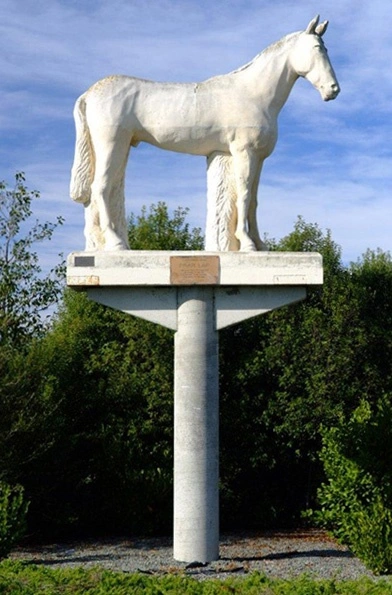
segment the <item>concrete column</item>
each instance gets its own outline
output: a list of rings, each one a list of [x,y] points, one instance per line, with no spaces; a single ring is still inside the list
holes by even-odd
[[[218,333],[215,329],[215,309],[213,288],[204,286],[178,288],[178,329],[175,335],[174,431],[174,558],[179,561],[192,562],[208,562],[219,558],[219,496],[218,492],[219,470],[219,394]]]

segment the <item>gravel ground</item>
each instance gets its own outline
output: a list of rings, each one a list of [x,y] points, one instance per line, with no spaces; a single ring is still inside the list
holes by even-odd
[[[374,577],[357,558],[352,555],[348,549],[340,545],[322,531],[280,532],[253,534],[240,534],[222,535],[220,542],[220,560],[205,565],[189,564],[174,561],[172,554],[172,538],[120,538],[97,541],[91,541],[23,547],[16,548],[9,557],[15,560],[24,560],[51,567],[91,567],[98,566],[113,570],[127,572],[139,572],[151,574],[182,573],[200,579],[208,577],[223,578],[234,575],[242,575],[256,570],[270,577],[291,578],[305,573],[313,577],[321,578],[354,579],[366,576]]]

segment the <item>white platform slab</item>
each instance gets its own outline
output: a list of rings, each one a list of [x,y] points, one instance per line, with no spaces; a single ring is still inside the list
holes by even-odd
[[[237,286],[281,285],[290,286],[322,285],[323,279],[322,256],[316,253],[266,252],[244,253],[236,252],[170,251],[122,251],[118,252],[75,252],[69,255],[67,265],[67,284],[72,287],[111,286],[160,286],[193,285]]]

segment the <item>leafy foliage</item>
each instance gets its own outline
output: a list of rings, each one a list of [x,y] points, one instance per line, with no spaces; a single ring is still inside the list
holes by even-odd
[[[324,262],[324,287],[309,290],[306,301],[259,317],[225,330],[221,334],[222,463],[221,468],[223,491],[227,490],[227,498],[222,501],[223,514],[235,519],[238,525],[279,525],[298,522],[298,511],[311,503],[322,475],[322,469],[316,455],[320,447],[320,425],[334,423],[342,412],[349,410],[357,404],[358,368],[356,361],[359,338],[356,313],[350,295],[350,274],[341,262],[340,250],[333,241],[329,232],[324,234],[317,225],[307,224],[299,217],[293,232],[271,247],[280,250],[321,252]]]
[[[352,520],[350,524],[350,543],[352,551],[376,574],[390,574],[392,570],[392,510],[390,506],[386,505],[384,498],[380,494],[367,506],[362,507],[352,515]]]
[[[0,480],[22,484],[31,503],[29,510],[29,530],[48,530],[49,535],[170,531],[172,514],[173,338],[171,331],[89,302],[84,294],[66,290],[63,304],[52,326],[41,339],[24,345],[25,325],[15,326],[14,339],[0,348]],[[317,488],[325,475],[318,454],[322,444],[322,427],[336,427],[364,401],[374,412],[380,394],[392,394],[392,263],[388,253],[370,251],[349,267],[342,265],[340,250],[329,233],[299,218],[291,234],[270,246],[273,250],[318,251],[324,256],[324,287],[309,290],[307,300],[221,331],[220,335],[221,453],[221,507],[223,528],[281,526],[298,522],[300,510],[314,505]],[[202,245],[200,230],[188,228],[185,209],[177,209],[172,216],[163,202],[129,219],[129,238],[132,249],[200,249]],[[378,465],[389,466],[387,453],[381,448]],[[380,501],[372,498],[372,506],[379,506]],[[355,490],[358,474],[353,479]]]
[[[29,191],[25,185],[24,173],[16,173],[14,187],[10,188],[5,181],[0,182],[0,345],[10,341],[20,343],[26,338],[41,333],[45,327],[42,318],[42,311],[58,301],[61,290],[62,265],[55,267],[45,279],[42,275],[37,253],[32,250],[34,244],[51,238],[55,228],[63,223],[62,217],[57,217],[57,223],[33,223],[30,229],[26,229],[27,223],[32,214],[32,201],[39,198],[39,191]]]
[[[28,348],[18,350],[14,347],[1,347],[0,353],[0,481],[23,484],[30,468],[34,469],[34,464],[39,464],[40,458],[55,439],[57,423],[57,405],[49,390],[41,390],[42,385],[54,372],[47,369],[47,358],[41,342],[31,342]]]
[[[55,532],[86,531],[90,533],[141,529],[146,532],[159,529],[170,514],[171,487],[172,399],[172,360],[171,335],[167,330],[110,310],[88,301],[83,294],[68,293],[59,320],[45,342],[48,368],[57,372],[47,378],[42,390],[57,400],[56,439],[26,480],[35,495],[33,512],[37,518],[37,525],[41,525],[42,514],[46,517],[46,526]],[[49,493],[45,490],[45,477],[51,477],[51,489]]]
[[[131,214],[129,219],[128,226],[129,244],[131,249],[136,250],[199,250],[203,248],[203,239],[200,228],[189,229],[189,224],[185,222],[186,216],[189,210],[180,207],[174,211],[173,215],[169,215],[167,204],[158,201],[157,205],[151,205],[148,213],[145,205],[142,209],[141,214],[137,216]]]
[[[89,301],[83,293],[67,291],[53,328],[31,353],[30,374],[34,371],[34,362],[38,362],[42,377],[34,386],[34,398],[17,420],[11,416],[12,435],[8,441],[9,452],[23,452],[25,442],[29,437],[31,444],[28,466],[18,456],[6,463],[6,476],[22,480],[31,501],[29,515],[31,532],[45,529],[55,534],[137,531],[147,532],[167,530],[171,523],[172,506],[173,360],[173,336],[169,330],[109,309]],[[144,249],[148,240],[158,249],[164,249],[169,237],[172,247],[180,249],[197,249],[200,245],[199,230],[190,230],[184,221],[185,211],[177,210],[171,218],[165,205],[152,207],[149,214],[143,209],[141,229],[130,226],[131,245]],[[41,410],[40,419],[35,417],[34,410]],[[36,436],[31,436],[30,429],[35,428]]]
[[[323,462],[327,480],[318,490],[318,497],[321,509],[313,513],[313,520],[330,529],[342,541],[349,544],[352,549],[375,573],[392,572],[392,472],[390,466],[392,454],[392,408],[390,398],[384,397],[372,408],[368,402],[362,402],[347,421],[341,421],[340,425],[324,431],[323,446],[320,455]]]
[[[18,485],[12,487],[5,483],[0,483],[0,559],[7,556],[11,550],[23,535],[26,527],[26,516],[28,504],[24,499],[24,491],[22,487]]]
[[[238,526],[274,526],[298,522],[298,511],[315,505],[316,490],[325,475],[317,455],[321,447],[321,428],[334,426],[348,417],[364,400],[374,407],[381,393],[392,392],[391,380],[392,362],[391,352],[392,264],[390,255],[381,251],[369,251],[354,264],[345,267],[341,261],[340,249],[333,241],[329,232],[323,233],[317,225],[306,223],[299,217],[293,232],[279,242],[272,242],[273,250],[314,251],[322,253],[324,264],[324,284],[322,288],[309,289],[307,299],[301,303],[269,313],[221,332],[221,443],[222,519],[229,518]],[[381,450],[380,460],[388,461]]]

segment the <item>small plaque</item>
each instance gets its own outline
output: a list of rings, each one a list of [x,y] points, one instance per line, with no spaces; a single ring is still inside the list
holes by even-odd
[[[302,275],[292,275],[283,274],[279,275],[275,275],[273,278],[273,282],[276,284],[285,285],[283,284],[292,285],[305,285],[307,284],[307,280],[306,276]]]
[[[100,278],[98,276],[90,275],[88,276],[67,276],[67,285],[70,286],[99,286],[100,282]]]
[[[95,265],[95,257],[93,256],[75,256],[74,262],[74,266],[77,267],[94,267]]]
[[[172,285],[215,285],[219,284],[220,272],[220,263],[219,256],[212,256],[172,256],[170,259],[170,281]]]

